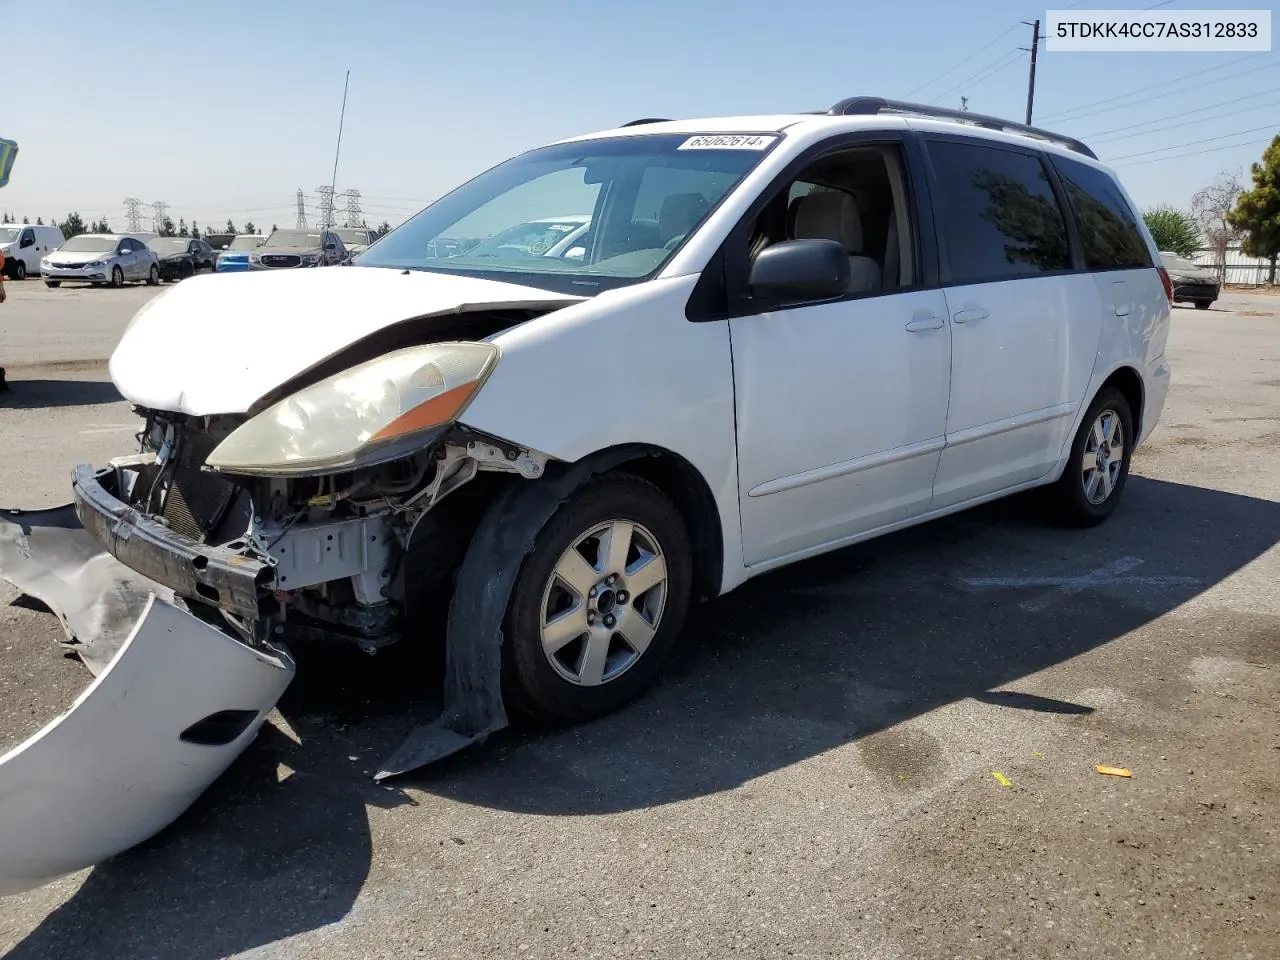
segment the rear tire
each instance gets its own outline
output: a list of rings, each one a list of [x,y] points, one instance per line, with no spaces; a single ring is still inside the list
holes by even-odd
[[[1052,519],[1069,526],[1090,527],[1104,522],[1115,509],[1122,495],[1128,477],[1135,433],[1131,408],[1123,393],[1112,386],[1100,391],[1088,409],[1072,443],[1064,472],[1059,480],[1045,490],[1045,502]]]
[[[607,474],[584,485],[554,514],[539,534],[518,575],[507,612],[502,665],[504,701],[512,711],[531,721],[554,724],[578,722],[610,714],[636,697],[654,681],[682,629],[690,598],[693,564],[691,544],[681,515],[666,495],[649,482],[627,473]]]
[[[1212,303],[1209,302],[1200,301],[1195,303],[1195,308],[1199,310],[1208,310]]]

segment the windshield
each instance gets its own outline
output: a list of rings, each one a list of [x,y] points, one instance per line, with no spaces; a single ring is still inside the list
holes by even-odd
[[[167,238],[157,237],[147,241],[148,246],[159,255],[168,255],[176,253],[185,253],[188,249],[188,240],[180,238]]]
[[[277,248],[307,249],[318,248],[322,246],[320,233],[301,230],[279,230],[272,233],[263,246]]]
[[[58,250],[68,252],[109,252],[114,250],[119,238],[114,236],[78,235],[66,241]]]
[[[236,237],[229,243],[225,249],[230,250],[252,250],[262,245],[263,237],[251,235],[242,235]]]
[[[766,154],[778,135],[691,136],[684,134],[650,134],[560,144],[529,151],[476,177],[410,219],[353,261],[358,265],[476,275],[559,291],[586,294],[638,282],[656,273],[717,205]]]
[[[368,244],[371,242],[368,230],[364,229],[340,228],[335,231],[343,242],[345,244]]]
[[[1166,268],[1170,270],[1193,270],[1200,269],[1198,265],[1190,261],[1172,254],[1162,254],[1161,258]]]
[[[0,243],[8,243],[17,240],[21,229],[20,227],[0,226]]]

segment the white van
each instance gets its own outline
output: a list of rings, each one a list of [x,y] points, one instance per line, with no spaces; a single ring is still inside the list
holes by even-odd
[[[1145,223],[1114,174],[1079,140],[995,118],[857,96],[820,113],[638,123],[533,149],[473,178],[402,224],[341,270],[262,270],[228,281],[197,276],[151,299],[133,318],[108,364],[114,384],[142,417],[137,452],[73,472],[74,507],[0,538],[0,571],[58,609],[60,583],[84,583],[70,558],[121,562],[109,603],[138,592],[132,629],[55,735],[39,734],[0,765],[1,830],[0,885],[27,885],[86,864],[161,829],[243,749],[294,674],[290,652],[329,639],[374,652],[391,642],[446,645],[445,711],[380,765],[379,778],[404,772],[480,741],[515,717],[557,723],[584,721],[618,709],[652,683],[680,636],[689,604],[729,592],[768,570],[1035,487],[1053,519],[1081,527],[1105,522],[1124,495],[1132,454],[1159,422],[1171,379],[1165,355],[1173,291]],[[573,216],[589,226],[570,251],[481,242],[519,224]],[[94,601],[82,588],[60,602],[82,612]],[[176,363],[175,345],[196,343],[199,356]]]
[[[41,258],[62,245],[65,239],[58,226],[50,226],[19,224],[0,225],[0,251],[3,255],[5,275],[14,280],[23,280],[29,275],[39,275]]]

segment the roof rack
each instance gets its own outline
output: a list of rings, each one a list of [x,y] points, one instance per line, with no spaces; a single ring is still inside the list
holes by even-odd
[[[1018,133],[1054,142],[1096,160],[1098,156],[1086,145],[1077,139],[1025,124],[977,113],[902,101],[887,100],[879,97],[859,96],[841,100],[825,112],[831,116],[852,115],[875,115],[887,112],[909,114],[958,121],[996,130]]]
[[[622,127],[627,127],[652,123],[670,122],[668,118],[654,118],[644,118],[631,121],[622,125]]]

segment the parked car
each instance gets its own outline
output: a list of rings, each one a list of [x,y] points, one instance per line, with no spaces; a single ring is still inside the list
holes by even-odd
[[[1173,287],[1173,299],[1175,303],[1191,302],[1197,309],[1207,310],[1220,295],[1220,281],[1216,271],[1199,265],[1187,259],[1170,252],[1160,252],[1160,258],[1171,279]]]
[[[143,282],[154,285],[159,283],[160,272],[156,255],[142,238],[127,235],[103,234],[81,234],[71,238],[41,260],[40,273],[48,287],[56,288],[66,281],[85,281],[97,285],[123,286],[126,281]]]
[[[113,384],[144,419],[139,453],[73,472],[74,514],[27,518],[0,570],[58,590],[72,557],[121,561],[110,602],[124,603],[130,578],[145,577],[128,643],[60,723],[74,732],[28,742],[9,754],[46,777],[0,772],[0,790],[23,799],[0,879],[10,891],[74,870],[162,830],[244,749],[293,676],[295,651],[328,637],[373,652],[392,642],[445,638],[444,712],[379,765],[378,779],[402,773],[480,742],[514,718],[572,724],[614,712],[651,685],[679,641],[690,603],[728,593],[767,571],[1034,487],[1054,520],[1083,527],[1106,522],[1125,494],[1132,453],[1156,428],[1166,401],[1172,286],[1141,216],[1113,172],[1074,138],[966,112],[857,96],[823,113],[638,123],[533,149],[469,180],[381,239],[346,270],[283,270],[242,283],[176,285],[137,312],[109,361]],[[592,212],[592,230],[582,258],[429,256],[438,240],[560,216],[570,202]],[[1088,538],[1077,549],[1105,561],[1108,538]],[[197,362],[176,362],[175,345],[199,344]],[[81,588],[67,601],[84,611],[94,600]],[[90,765],[73,787],[65,771]]]
[[[377,231],[369,228],[359,228],[343,227],[334,229],[334,231],[345,246],[348,256],[355,256],[361,253],[379,237]]]
[[[330,230],[306,230],[291,229],[274,231],[257,250],[249,253],[248,270],[265,270],[287,268],[329,266],[338,264],[348,256],[342,241],[336,233]]]
[[[168,281],[176,281],[190,277],[203,270],[214,271],[215,253],[202,239],[177,237],[156,237],[147,239],[147,246],[156,254],[160,273],[160,279]]]
[[[4,275],[16,280],[24,280],[29,275],[39,275],[40,261],[45,255],[63,244],[64,238],[60,229],[55,226],[6,224],[0,226],[0,252],[3,256],[4,266]]]
[[[249,270],[249,258],[251,252],[260,248],[265,240],[265,236],[258,234],[241,234],[232,239],[224,249],[218,251],[215,261],[214,272],[240,272]]]

